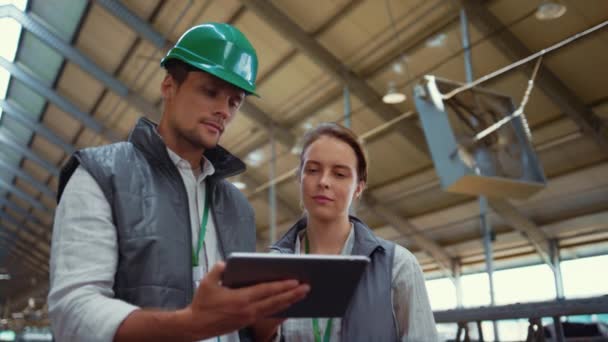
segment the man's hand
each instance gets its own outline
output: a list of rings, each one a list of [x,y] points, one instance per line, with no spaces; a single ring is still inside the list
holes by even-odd
[[[195,337],[202,339],[225,334],[250,325],[259,320],[281,311],[304,298],[310,289],[308,285],[300,284],[294,280],[271,282],[238,289],[227,288],[220,285],[221,275],[225,268],[225,263],[218,263],[212,269],[201,281],[200,285],[195,294],[192,304],[185,309],[185,313],[189,318]],[[275,326],[281,321],[277,320]]]
[[[202,280],[194,296],[192,304],[185,309],[174,311],[166,311],[150,309],[139,309],[132,312],[121,324],[115,333],[114,340],[118,342],[125,341],[195,341],[229,333],[251,325],[255,322],[264,321],[261,331],[256,323],[255,330],[256,337],[267,339],[268,334],[274,333],[272,319],[262,320],[262,319],[287,308],[294,303],[304,298],[309,290],[309,285],[299,285],[297,281],[291,280],[265,283],[239,289],[230,289],[220,285],[221,275],[225,268],[224,263],[218,263],[213,268]]]

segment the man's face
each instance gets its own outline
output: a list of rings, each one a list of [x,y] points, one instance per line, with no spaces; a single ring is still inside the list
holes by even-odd
[[[177,140],[181,143],[188,144],[197,149],[210,149],[216,146],[225,128],[232,120],[245,98],[245,92],[238,88],[210,74],[203,72],[189,72],[180,86],[170,75],[166,76],[162,84],[161,88],[165,102],[165,115],[168,115],[168,125]]]

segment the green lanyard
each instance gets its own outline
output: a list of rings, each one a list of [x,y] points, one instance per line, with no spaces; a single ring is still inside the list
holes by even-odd
[[[206,191],[205,201],[204,206],[203,212],[203,216],[197,244],[197,249],[192,251],[192,263],[195,267],[199,266],[199,254],[204,242],[206,233],[208,219],[209,213],[209,208],[210,196],[208,191]]]
[[[313,327],[313,333],[315,342],[322,342],[321,337],[318,319],[313,317],[312,321]],[[325,332],[323,338],[323,342],[329,342],[331,337],[332,323],[332,318],[327,320]],[[309,241],[307,233],[305,236],[305,253],[310,255],[309,245]]]
[[[205,204],[204,202],[203,216],[199,233],[196,252],[193,248],[192,255],[192,263],[194,267],[199,267],[199,254],[202,247],[205,239],[208,219],[209,215],[210,197],[210,192],[206,188]],[[221,341],[221,337],[217,335],[217,341],[219,342]]]

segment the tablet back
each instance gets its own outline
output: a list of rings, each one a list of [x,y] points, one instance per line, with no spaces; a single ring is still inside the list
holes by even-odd
[[[295,279],[310,285],[311,289],[306,298],[275,316],[280,317],[342,317],[347,309],[349,302],[364,271],[370,260],[366,256],[335,255],[294,255],[271,253],[232,253],[227,260],[227,266],[222,279],[223,285],[233,288],[238,288],[265,282],[280,280]]]

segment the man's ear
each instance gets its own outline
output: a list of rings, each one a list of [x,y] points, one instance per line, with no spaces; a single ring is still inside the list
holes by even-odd
[[[359,181],[357,185],[357,187],[354,194],[354,198],[359,200],[365,188],[366,184],[364,181]]]
[[[174,96],[177,89],[177,85],[175,81],[171,75],[167,74],[161,83],[161,94],[164,101],[166,101]]]

